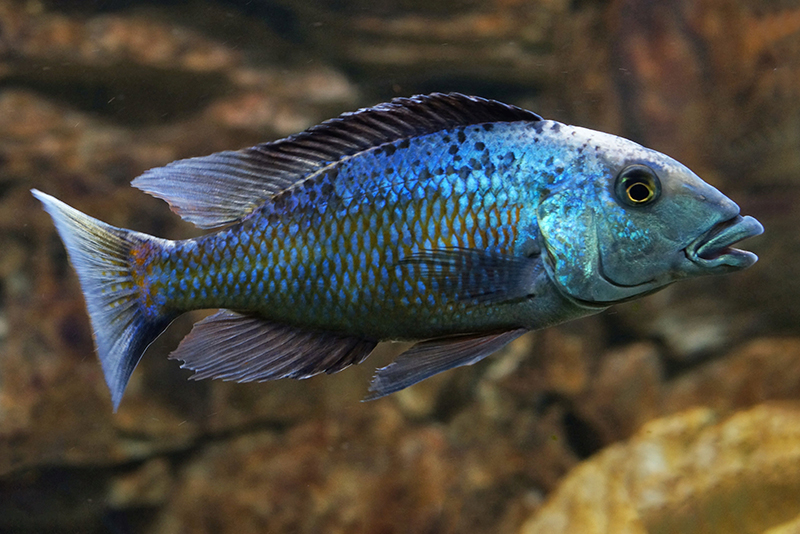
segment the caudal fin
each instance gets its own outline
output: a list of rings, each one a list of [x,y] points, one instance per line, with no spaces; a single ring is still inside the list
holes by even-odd
[[[146,348],[168,325],[172,318],[145,309],[141,303],[139,290],[134,281],[130,259],[131,249],[149,241],[155,246],[160,239],[140,233],[114,227],[86,215],[51,196],[34,189],[31,193],[43,203],[45,210],[49,213],[66,248],[71,262],[79,278],[91,321],[96,348],[111,395],[114,409],[117,410],[130,377]]]

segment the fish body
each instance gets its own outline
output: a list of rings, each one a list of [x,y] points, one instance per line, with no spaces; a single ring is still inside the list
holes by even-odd
[[[202,378],[211,377],[242,381],[306,377],[360,363],[381,340],[423,340],[377,374],[371,388],[376,399],[448,368],[474,363],[524,332],[600,311],[614,303],[652,292],[684,277],[742,269],[757,261],[753,254],[730,248],[729,244],[763,231],[755,219],[740,216],[738,206],[673,159],[616,136],[541,119],[534,113],[493,101],[456,94],[406,98],[339,117],[290,138],[238,151],[182,160],[144,173],[132,185],[169,202],[175,212],[203,228],[226,227],[196,239],[169,241],[103,224],[40,192],[34,192],[52,216],[81,281],[95,333],[95,339],[115,408],[144,349],[177,315],[194,309],[217,308],[223,310],[197,324],[172,355]]]

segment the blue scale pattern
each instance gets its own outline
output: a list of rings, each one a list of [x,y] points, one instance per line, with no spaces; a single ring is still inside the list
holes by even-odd
[[[345,161],[282,192],[241,223],[220,232],[192,240],[179,242],[152,272],[153,283],[165,286],[169,306],[178,312],[205,307],[250,310],[284,322],[331,330],[361,331],[396,336],[421,324],[461,327],[482,305],[452,294],[443,294],[438,279],[423,275],[426,270],[400,261],[422,251],[456,248],[512,253],[519,239],[518,226],[530,195],[518,178],[525,158],[509,150],[506,137],[476,126],[432,134],[379,147]]]

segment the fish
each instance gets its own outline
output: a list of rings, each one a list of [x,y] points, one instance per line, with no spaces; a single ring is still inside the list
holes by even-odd
[[[731,246],[764,230],[756,218],[741,215],[739,206],[675,159],[621,137],[542,118],[534,112],[493,100],[456,93],[437,93],[402,98],[338,116],[293,136],[247,148],[180,160],[146,171],[131,185],[168,203],[178,216],[209,232],[195,239],[169,240],[105,224],[40,191],[31,190],[52,218],[82,287],[96,348],[116,412],[131,375],[146,349],[181,313],[201,309],[219,310],[197,323],[169,356],[194,372],[192,379],[212,378],[241,382],[307,378],[361,363],[380,341],[415,341],[414,345],[376,373],[365,400],[378,399],[446,370],[476,363],[524,333],[603,311],[614,304],[648,295],[684,278],[738,271],[756,263],[757,255]]]

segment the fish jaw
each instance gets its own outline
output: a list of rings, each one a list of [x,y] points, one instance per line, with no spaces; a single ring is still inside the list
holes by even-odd
[[[735,248],[731,246],[739,241],[762,234],[765,229],[754,217],[737,215],[715,225],[688,245],[685,250],[686,257],[696,266],[709,274],[741,270],[750,267],[759,259],[754,253]]]

